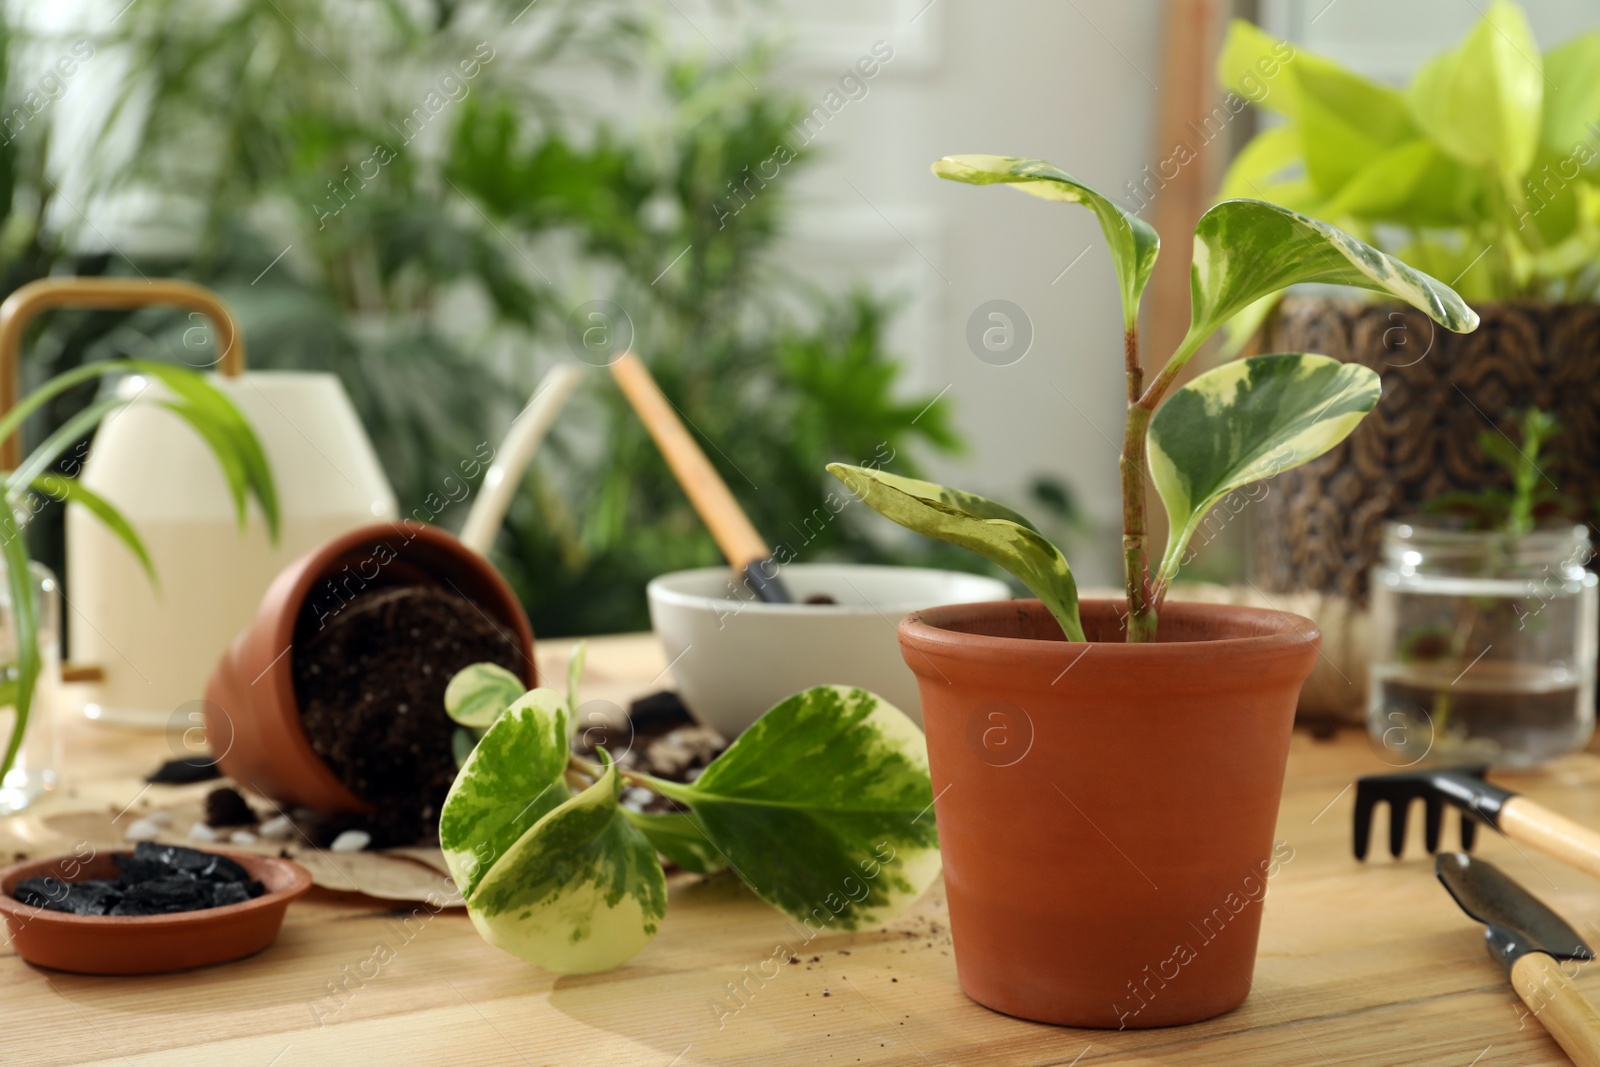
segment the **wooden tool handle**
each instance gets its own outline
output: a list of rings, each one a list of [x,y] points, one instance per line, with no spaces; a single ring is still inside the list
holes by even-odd
[[[1558,814],[1522,796],[1516,796],[1505,802],[1498,816],[1498,827],[1507,837],[1535,848],[1589,874],[1600,877],[1600,834]]]
[[[1542,952],[1531,952],[1514,961],[1510,976],[1516,993],[1578,1067],[1600,1067],[1600,1014],[1563,972],[1561,962]]]
[[[730,564],[738,571],[752,563],[770,558],[771,552],[699,446],[694,441],[642,362],[631,353],[626,353],[610,365],[616,381],[657,444],[671,470]]]

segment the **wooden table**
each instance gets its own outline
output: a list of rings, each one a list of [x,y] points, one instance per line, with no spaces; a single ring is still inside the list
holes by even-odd
[[[1483,947],[1481,928],[1464,917],[1433,879],[1431,864],[1414,840],[1405,862],[1356,863],[1348,851],[1354,775],[1384,768],[1359,732],[1324,741],[1296,733],[1277,835],[1295,850],[1270,887],[1253,994],[1239,1010],[1201,1025],[1154,1031],[1081,1031],[1031,1024],[989,1012],[964,997],[958,985],[940,886],[882,930],[825,934],[739,1004],[727,986],[756,971],[796,929],[730,877],[676,876],[661,934],[624,968],[602,975],[556,978],[483,943],[462,912],[419,913],[360,896],[317,891],[292,908],[277,943],[257,957],[222,967],[160,977],[97,978],[45,972],[0,953],[0,1064],[194,1064],[260,1067],[314,1064],[630,1065],[680,1067],[698,1064],[1121,1064],[1336,1065],[1488,1067],[1567,1063],[1536,1021],[1528,1019]],[[1490,834],[1478,846],[1599,941],[1600,898],[1593,880]],[[646,636],[593,641],[586,695],[622,701],[662,684],[660,652]],[[67,741],[78,778],[141,773],[169,754],[164,738],[74,726]],[[1501,780],[1591,825],[1600,825],[1600,758],[1585,753],[1538,776]],[[553,641],[541,645],[541,668],[556,678],[569,645]],[[1592,997],[1600,998],[1600,967],[1577,979]]]

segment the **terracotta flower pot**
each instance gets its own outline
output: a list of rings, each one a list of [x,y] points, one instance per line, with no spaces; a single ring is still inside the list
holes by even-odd
[[[527,686],[536,686],[532,630],[517,598],[489,562],[438,527],[407,521],[370,525],[333,539],[287,566],[271,584],[250,627],[239,635],[219,662],[206,688],[205,732],[223,773],[286,806],[301,805],[327,813],[370,811],[370,806],[351,792],[315,752],[304,731],[294,689],[291,652],[298,636],[311,632],[360,591],[398,585],[434,585],[466,597],[498,625],[509,631],[522,652]]]
[[[1272,842],[1298,691],[1316,658],[1320,634],[1309,620],[1285,613],[1227,605],[1167,604],[1161,615],[1158,643],[1123,644],[1119,602],[1084,602],[1083,621],[1090,643],[1069,643],[1038,600],[934,608],[908,616],[899,626],[903,655],[919,678],[958,975],[966,994],[987,1007],[1026,1019],[1082,1027],[1149,1027],[1197,1022],[1237,1007],[1249,992],[1266,883],[1293,852]]]

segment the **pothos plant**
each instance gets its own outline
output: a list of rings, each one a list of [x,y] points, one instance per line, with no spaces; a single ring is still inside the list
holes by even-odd
[[[515,675],[493,664],[472,664],[453,677],[444,698],[449,715],[475,739],[441,810],[439,836],[448,866],[480,934],[497,947],[557,973],[587,973],[622,965],[654,936],[666,911],[667,887],[660,855],[691,872],[712,873],[729,867],[763,900],[816,934],[827,928],[847,930],[886,920],[915,900],[937,875],[940,865],[927,760],[922,732],[904,714],[868,691],[820,686],[789,697],[768,711],[688,785],[621,768],[603,747],[592,760],[573,753],[571,739],[582,669],[581,648],[569,665],[566,693],[524,687]],[[649,815],[622,806],[623,786],[642,787],[676,802],[680,810]]]
[[[11,706],[15,712],[0,767],[0,782],[13,767],[25,737],[42,663],[38,632],[39,620],[30,573],[30,559],[23,534],[28,520],[48,499],[82,506],[99,519],[137,557],[152,582],[158,581],[152,560],[136,529],[110,502],[56,469],[61,460],[103,421],[137,397],[116,392],[100,397],[51,432],[13,470],[2,473],[6,508],[0,527],[0,539],[11,618],[12,647],[0,681],[0,707]],[[157,402],[187,422],[212,452],[222,469],[241,530],[245,525],[249,498],[256,499],[274,542],[279,534],[279,511],[275,488],[266,455],[248,422],[230,400],[200,374],[188,368],[141,360],[109,360],[90,363],[48,379],[0,418],[0,442],[19,432],[29,417],[62,393],[105,375],[139,374],[165,388]]]
[[[1330,225],[1262,200],[1226,200],[1204,213],[1194,232],[1189,330],[1153,379],[1147,382],[1139,348],[1138,306],[1158,254],[1159,236],[1147,223],[1060,169],[1041,160],[985,155],[943,157],[932,166],[937,177],[979,185],[1005,184],[1041,199],[1080,204],[1094,212],[1109,247],[1119,286],[1123,322],[1127,412],[1121,458],[1126,640],[1143,643],[1156,637],[1159,611],[1192,536],[1208,512],[1230,491],[1316,458],[1344,439],[1377,402],[1381,387],[1374,371],[1314,354],[1281,352],[1230,362],[1174,389],[1187,362],[1216,331],[1248,306],[1293,284],[1308,282],[1339,284],[1387,293],[1421,310],[1448,329],[1462,333],[1476,328],[1478,317],[1450,287]],[[930,483],[855,466],[832,464],[827,468],[874,509],[907,528],[975,551],[1016,575],[1047,606],[1068,639],[1083,642],[1076,583],[1065,556],[1025,517],[991,500]],[[1148,559],[1145,484],[1147,470],[1170,521],[1166,547],[1152,569]]]

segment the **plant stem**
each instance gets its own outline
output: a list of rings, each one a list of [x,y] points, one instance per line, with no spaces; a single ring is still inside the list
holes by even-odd
[[[1130,406],[1138,402],[1142,388],[1142,368],[1140,363],[1137,325],[1125,328],[1125,361],[1127,385],[1127,399]]]
[[[1128,611],[1126,631],[1127,642],[1144,642],[1154,639],[1157,620],[1150,603],[1147,581],[1147,539],[1143,477],[1146,438],[1151,411],[1141,405],[1142,369],[1139,359],[1137,325],[1125,329],[1125,357],[1127,384],[1128,408],[1120,467],[1123,508],[1123,545],[1125,588]]]
[[[1143,373],[1139,366],[1136,330],[1125,331],[1128,366],[1129,405],[1121,463],[1121,474],[1124,511],[1124,565],[1128,610],[1127,641],[1143,642],[1155,639],[1160,601],[1166,585],[1149,581],[1144,483],[1148,430],[1153,414],[1185,365],[1215,327],[1192,327],[1150,386],[1139,393]]]

